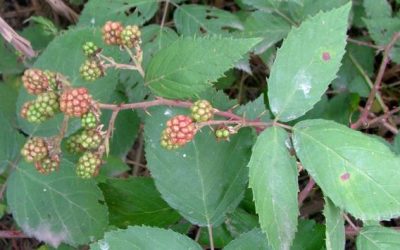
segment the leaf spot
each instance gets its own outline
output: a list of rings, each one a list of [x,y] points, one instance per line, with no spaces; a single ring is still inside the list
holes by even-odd
[[[346,172],[347,173],[342,174],[340,177],[342,181],[347,181],[350,177],[350,173]]]
[[[294,78],[297,89],[301,90],[306,98],[308,97],[312,87],[311,82],[311,76],[304,70],[300,70],[295,76]]]
[[[60,243],[65,241],[69,238],[68,233],[69,232],[65,231],[55,232],[51,231],[51,226],[48,224],[41,224],[34,228],[33,228],[28,225],[22,225],[23,230],[28,236],[32,236],[41,241],[43,241],[52,246],[56,248],[60,245]]]
[[[328,61],[332,58],[331,57],[329,52],[323,52],[322,57],[322,58],[324,61]]]

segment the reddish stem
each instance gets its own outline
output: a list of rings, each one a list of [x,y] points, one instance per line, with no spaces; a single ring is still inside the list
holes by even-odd
[[[368,121],[368,115],[372,107],[376,95],[381,87],[382,81],[383,76],[386,68],[389,61],[389,55],[390,51],[400,37],[400,32],[396,32],[393,36],[391,40],[387,46],[385,48],[382,61],[376,78],[373,86],[367,100],[365,107],[358,120],[354,123],[351,126],[352,129],[356,129],[360,127],[365,125]],[[385,110],[386,114],[388,110]]]
[[[298,199],[299,208],[303,203],[304,201],[312,190],[315,184],[315,182],[312,177],[310,177],[308,182],[306,186],[304,188],[300,193]]]
[[[22,232],[21,231],[9,230],[0,230],[0,238],[32,238],[26,235]]]

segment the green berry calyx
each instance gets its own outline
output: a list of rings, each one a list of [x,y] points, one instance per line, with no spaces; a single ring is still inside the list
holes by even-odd
[[[79,177],[85,179],[89,179],[97,175],[101,164],[101,158],[98,154],[90,152],[85,152],[79,159],[76,168],[76,172]]]
[[[85,61],[80,68],[80,73],[83,79],[87,81],[93,81],[103,76],[104,75],[104,71],[103,67],[100,62],[94,59],[89,59]]]
[[[168,120],[166,124],[167,126],[162,133],[161,138],[161,146],[167,149],[175,149],[184,145],[192,140],[194,136],[197,131],[195,125],[192,120],[189,116],[182,115],[178,115]]]
[[[129,25],[125,27],[121,33],[121,39],[122,45],[123,45],[129,48],[133,48],[139,45],[140,45],[141,41],[140,37],[141,35],[141,33],[138,26],[134,25]]]
[[[210,120],[213,116],[214,110],[211,104],[206,100],[197,100],[191,107],[191,115],[194,120],[198,122],[205,122]]]
[[[21,154],[27,162],[38,162],[44,159],[48,154],[48,146],[46,142],[43,138],[35,137],[33,137],[27,141],[21,150]]]
[[[85,55],[85,56],[90,57],[95,56],[100,50],[98,46],[92,42],[85,42],[87,43],[83,44],[82,49]]]
[[[92,101],[92,99],[88,92],[89,91],[85,88],[81,87],[79,88],[75,88],[66,90],[61,94],[60,101],[60,107],[61,111],[65,113],[67,115],[75,117],[81,117],[89,111]]]

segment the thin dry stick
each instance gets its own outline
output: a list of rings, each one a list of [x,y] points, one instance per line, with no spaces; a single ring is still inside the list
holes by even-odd
[[[353,230],[357,232],[359,231],[359,227],[355,225],[352,221],[345,212],[344,214],[343,212],[343,216],[344,218]]]
[[[137,176],[139,171],[139,167],[144,165],[140,164],[140,161],[142,157],[143,148],[144,144],[144,140],[142,135],[142,131],[141,130],[139,136],[139,140],[138,147],[136,152],[135,161],[136,163],[134,165],[133,172],[133,176]]]
[[[308,182],[304,188],[300,193],[298,199],[299,208],[303,203],[304,201],[312,190],[315,184],[315,182],[312,177],[310,177]]]
[[[113,132],[115,124],[115,121],[117,117],[120,110],[118,109],[114,109],[116,110],[113,110],[108,126],[105,137],[105,144],[106,152],[108,155],[109,151],[109,142]]]
[[[26,235],[22,232],[21,231],[9,230],[1,230],[0,233],[0,238],[32,238]]]
[[[347,38],[347,41],[357,45],[369,47],[377,50],[380,51],[384,50],[384,46],[375,45],[371,43],[350,38]]]
[[[36,56],[38,54],[33,49],[30,42],[26,39],[16,33],[0,16],[0,32],[3,37],[8,43],[12,44],[15,49],[20,52],[26,57],[28,58],[32,58]]]
[[[391,49],[392,49],[396,42],[400,37],[400,32],[396,32],[393,36],[390,42],[385,48],[383,56],[383,59],[379,69],[378,74],[375,80],[374,85],[367,100],[364,111],[361,114],[359,118],[356,122],[351,125],[351,128],[356,129],[363,125],[367,123],[368,119],[368,114],[371,109],[372,106],[377,92],[378,92],[380,88],[382,83],[382,79],[387,65],[389,61],[389,54]]]
[[[212,225],[210,224],[207,225],[209,237],[210,247],[211,250],[214,250],[214,245],[213,232]]]
[[[76,23],[79,17],[79,15],[72,9],[61,0],[46,0],[46,1],[51,7],[55,12],[63,16],[73,23]]]

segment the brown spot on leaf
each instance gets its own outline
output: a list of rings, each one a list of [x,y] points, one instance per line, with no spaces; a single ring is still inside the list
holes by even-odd
[[[327,52],[323,52],[322,57],[323,60],[326,61],[327,61],[331,59],[330,54]]]
[[[342,174],[340,177],[342,181],[347,181],[350,177],[350,173],[346,172],[347,173]]]

